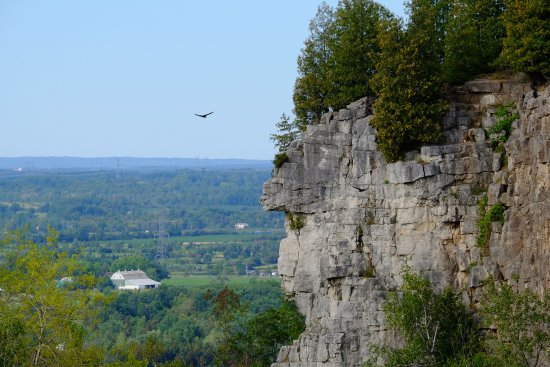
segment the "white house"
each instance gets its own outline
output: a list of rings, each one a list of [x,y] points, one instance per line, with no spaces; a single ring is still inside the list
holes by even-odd
[[[156,288],[161,284],[156,281],[151,279],[147,276],[145,272],[138,269],[139,270],[123,271],[118,271],[113,274],[110,279],[116,289],[121,290],[138,290],[145,289]]]
[[[249,225],[247,223],[243,223],[239,222],[234,225],[234,228],[238,230],[240,229],[244,229],[248,228]]]

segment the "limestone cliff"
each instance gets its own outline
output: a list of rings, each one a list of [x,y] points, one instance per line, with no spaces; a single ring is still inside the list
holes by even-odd
[[[292,212],[292,218],[287,216],[287,237],[281,241],[279,268],[284,289],[293,294],[300,311],[306,316],[306,330],[292,346],[283,347],[274,366],[360,366],[369,354],[369,345],[395,341],[396,336],[386,328],[382,308],[386,293],[400,285],[400,272],[405,262],[431,279],[436,287],[452,286],[462,294],[465,303],[478,303],[480,289],[490,275],[498,279],[519,279],[519,284],[541,292],[550,287],[550,88],[540,91],[535,99],[527,81],[476,80],[454,90],[450,98],[450,109],[443,121],[445,141],[443,145],[422,147],[420,151],[407,154],[407,161],[387,164],[377,149],[375,131],[369,124],[372,114],[370,101],[365,98],[350,104],[346,109],[325,114],[320,123],[309,127],[300,140],[293,143],[287,153],[289,159],[265,185],[261,201],[266,209]],[[506,157],[493,151],[487,139],[486,129],[495,123],[494,113],[497,105],[514,101],[519,110],[520,116],[506,145]],[[504,225],[492,222],[492,233],[487,246],[479,247],[476,243],[478,232],[478,202],[486,193],[490,204],[503,203],[506,209]],[[303,226],[296,225],[296,218],[303,219]]]

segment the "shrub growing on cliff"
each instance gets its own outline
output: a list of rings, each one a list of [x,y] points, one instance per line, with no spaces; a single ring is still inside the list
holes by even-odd
[[[488,352],[499,362],[493,365],[531,367],[542,366],[545,359],[550,357],[550,294],[546,293],[543,297],[536,295],[529,289],[518,291],[508,284],[503,284],[498,287],[494,284],[490,284],[488,294],[482,305],[482,314],[487,325],[496,328],[496,333],[490,335],[487,341]]]
[[[290,161],[286,152],[280,152],[282,153],[277,153],[274,158],[273,163],[276,169],[280,168],[284,163]]]
[[[498,222],[502,224],[504,223],[504,214],[505,208],[503,204],[499,203],[496,204],[487,210],[488,200],[487,194],[486,196],[485,194],[478,204],[478,214],[480,217],[478,224],[479,233],[477,239],[477,245],[480,247],[485,247],[490,239],[491,231],[491,226],[493,222]]]
[[[505,143],[511,135],[512,127],[512,123],[518,119],[519,119],[519,114],[516,112],[512,112],[513,104],[502,106],[498,106],[498,107],[495,113],[496,120],[496,124],[489,129],[488,132],[491,136],[491,145],[495,148],[500,144]]]
[[[289,223],[289,228],[292,230],[299,230],[304,227],[305,224],[303,215],[298,213],[293,213],[289,212],[288,211],[287,216]]]
[[[279,133],[270,135],[270,140],[274,142],[275,146],[279,152],[283,152],[287,150],[292,142],[297,139],[300,131],[296,125],[296,123],[291,121],[289,116],[283,113],[279,121],[276,125]]]
[[[403,272],[403,283],[400,294],[391,292],[385,303],[384,310],[389,326],[399,331],[405,340],[406,346],[399,349],[384,347],[377,350],[386,361],[385,367],[410,366],[442,366],[459,357],[472,357],[480,348],[480,338],[477,326],[472,316],[451,289],[446,289],[439,294],[432,288],[429,280],[414,272],[409,268],[405,268]]]

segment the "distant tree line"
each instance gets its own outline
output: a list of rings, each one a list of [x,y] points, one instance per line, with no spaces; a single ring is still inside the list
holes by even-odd
[[[14,175],[10,172],[0,171],[0,230],[14,230],[28,224],[34,233],[43,235],[49,224],[57,229],[61,241],[74,241],[107,240],[152,237],[158,230],[158,220],[163,221],[163,228],[168,236],[209,233],[224,233],[231,230],[236,222],[246,222],[253,228],[283,228],[283,218],[281,213],[265,212],[259,203],[263,184],[270,176],[269,170],[197,170],[127,171],[117,176],[113,171],[72,172],[50,171],[38,171]]]
[[[321,4],[309,27],[310,33],[298,58],[298,75],[294,88],[294,119],[284,113],[277,125],[279,132],[270,136],[280,151],[286,150],[290,144],[308,125],[318,123],[321,115],[326,112],[339,110],[355,100],[367,96],[376,97],[373,125],[378,131],[377,140],[379,147],[388,161],[398,161],[406,151],[427,143],[437,143],[441,137],[439,120],[445,112],[444,85],[459,84],[479,75],[499,71],[523,71],[538,79],[550,76],[550,4],[545,0],[412,0],[406,2],[407,21],[397,18],[381,5],[371,0],[340,0],[336,8]]]

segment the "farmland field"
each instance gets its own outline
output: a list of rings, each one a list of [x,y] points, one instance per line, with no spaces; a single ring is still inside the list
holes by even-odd
[[[185,276],[181,274],[172,273],[169,278],[163,280],[161,284],[169,286],[183,286],[188,288],[197,287],[207,287],[214,284],[219,284],[220,281],[218,277],[210,276]],[[229,276],[225,282],[228,287],[233,288],[242,288],[251,284],[266,283],[279,284],[280,282],[279,277],[269,277],[241,276],[237,275],[235,276]]]

